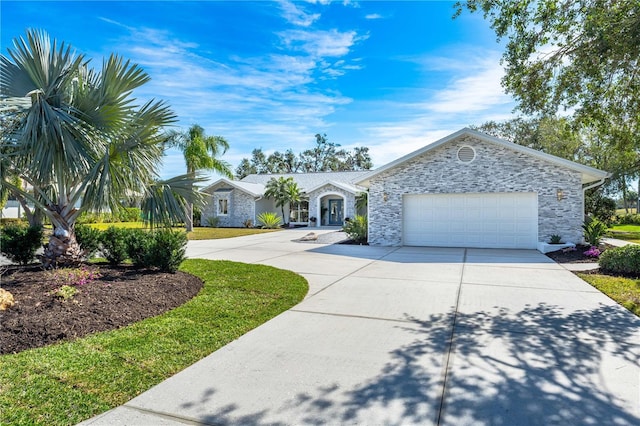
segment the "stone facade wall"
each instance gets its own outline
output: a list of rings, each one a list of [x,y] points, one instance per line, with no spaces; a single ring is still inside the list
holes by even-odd
[[[409,194],[534,192],[538,194],[538,241],[548,241],[550,234],[560,234],[565,241],[578,242],[582,241],[583,205],[583,194],[580,173],[510,149],[481,141],[470,136],[461,136],[460,138],[412,159],[373,178],[370,183],[369,200],[369,244],[398,246],[402,244],[402,218],[403,195]],[[477,157],[470,163],[462,163],[457,158],[458,149],[465,145],[473,147]],[[564,199],[557,201],[557,189],[563,189]]]
[[[321,223],[321,213],[318,209],[318,197],[324,198],[331,194],[338,194],[344,197],[345,217],[353,218],[356,214],[355,209],[355,195],[350,192],[336,186],[329,184],[327,184],[315,190],[308,194],[309,198],[309,217],[315,217],[319,220],[316,222],[317,226],[325,225],[325,223]],[[323,202],[323,206],[328,207],[326,199]]]
[[[219,217],[219,222],[218,226],[223,227],[243,227],[244,220],[251,219],[255,224],[255,202],[253,196],[234,188],[229,192],[216,192],[216,190],[228,188],[222,182],[220,185],[209,189],[208,193],[212,196],[202,212],[202,223],[205,227],[207,223],[207,218],[212,217]],[[228,215],[218,215],[217,208],[219,198],[228,198]]]

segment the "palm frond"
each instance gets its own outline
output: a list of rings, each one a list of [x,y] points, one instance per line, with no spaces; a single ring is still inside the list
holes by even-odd
[[[206,195],[197,189],[196,184],[204,182],[207,179],[190,174],[184,174],[167,180],[154,182],[146,190],[144,198],[141,205],[145,222],[149,224],[152,228],[161,225],[168,226],[177,223],[186,221],[186,209],[187,203],[192,203],[198,207],[203,207],[206,200]]]

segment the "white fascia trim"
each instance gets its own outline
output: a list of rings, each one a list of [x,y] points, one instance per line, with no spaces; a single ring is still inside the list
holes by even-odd
[[[584,165],[552,155],[485,134],[468,128],[464,128],[437,141],[406,155],[379,168],[364,176],[357,184],[368,187],[370,179],[413,158],[435,149],[461,136],[466,135],[475,137],[483,141],[499,145],[517,151],[522,152],[547,161],[582,173],[582,183],[588,183],[602,179],[611,176],[608,172]]]
[[[309,189],[305,190],[306,194],[308,194],[321,188],[328,185],[332,185],[339,188],[344,190],[352,194],[356,194],[359,192],[364,192],[352,186],[342,183],[334,181],[327,181],[323,183]]]
[[[221,183],[224,183],[234,188],[244,192],[254,197],[262,197],[263,193],[256,193],[245,188],[239,185],[235,182],[229,179],[225,178],[220,178],[220,179],[203,189],[203,192],[208,190],[212,188]]]

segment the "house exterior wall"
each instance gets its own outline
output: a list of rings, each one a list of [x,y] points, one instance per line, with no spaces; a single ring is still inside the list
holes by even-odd
[[[320,207],[328,208],[327,200],[332,197],[329,195],[338,195],[344,199],[344,204],[345,208],[344,217],[353,218],[355,215],[355,195],[350,192],[331,184],[327,184],[309,193],[309,217],[316,217],[317,219],[316,225],[318,226],[325,225],[321,218],[321,212]]]
[[[249,219],[255,223],[255,201],[252,196],[244,192],[234,188],[229,192],[215,192],[217,190],[226,188],[224,184],[219,185],[209,189],[208,193],[212,195],[210,200],[202,211],[202,224],[206,226],[208,217],[219,217],[218,227],[243,227],[246,220]],[[218,202],[222,198],[228,198],[228,215],[219,215],[217,210]]]
[[[481,141],[471,136],[465,135],[431,151],[416,157],[376,176],[371,179],[369,193],[369,243],[373,245],[402,245],[402,218],[403,195],[409,194],[534,192],[538,194],[538,241],[547,242],[551,234],[560,234],[564,241],[576,242],[582,241],[583,205],[583,194],[580,173],[510,149]],[[475,161],[467,164],[460,162],[457,158],[458,149],[465,145],[473,147],[476,153]],[[557,200],[557,189],[563,190],[564,200]]]

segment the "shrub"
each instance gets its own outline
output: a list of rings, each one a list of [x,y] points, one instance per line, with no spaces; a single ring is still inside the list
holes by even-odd
[[[276,213],[272,212],[263,212],[256,217],[257,221],[263,228],[270,229],[274,229],[279,228],[282,224],[282,220],[280,216]]]
[[[76,287],[71,286],[67,285],[64,285],[54,290],[53,293],[55,296],[64,300],[68,300],[74,297],[79,291]]]
[[[150,250],[153,243],[153,234],[141,229],[130,229],[127,233],[126,240],[127,254],[136,268],[149,267],[151,263],[150,254]]]
[[[140,208],[132,207],[127,207],[129,208],[124,208],[118,212],[118,220],[121,222],[136,222],[140,221],[142,216],[142,212]]]
[[[583,227],[585,240],[592,246],[599,246],[601,239],[605,234],[607,230],[606,224],[601,221],[597,218],[593,217],[594,218],[588,217],[582,227]]]
[[[207,226],[215,228],[218,227],[220,220],[220,218],[215,216],[211,216],[206,219],[207,225]]]
[[[6,218],[2,217],[4,218],[0,218],[0,224],[5,225],[12,224],[19,225],[23,225],[27,223],[24,219],[20,218]]]
[[[356,215],[354,218],[345,223],[343,227],[344,232],[352,239],[356,242],[361,243],[366,243],[368,238],[368,221],[366,216]]]
[[[640,225],[640,214],[625,214],[627,215],[619,216],[617,218],[617,223],[620,225]]]
[[[185,257],[186,248],[187,242],[187,234],[183,231],[173,231],[169,229],[161,229],[153,232],[150,246],[148,252],[148,261],[150,266],[159,268],[161,271],[175,273]]]
[[[128,234],[127,229],[111,226],[101,233],[101,244],[103,253],[109,262],[114,265],[121,263],[127,258],[127,240]]]
[[[603,196],[599,190],[593,191],[595,192],[587,193],[585,199],[585,213],[598,219],[608,225],[611,224],[612,219],[616,211],[616,204],[614,199]]]
[[[618,274],[635,276],[640,277],[640,245],[631,244],[623,247],[612,248],[607,250],[601,254],[599,261],[600,268],[606,272]]]
[[[243,226],[246,228],[252,228],[253,226],[253,221],[251,219],[247,219],[243,222]]]
[[[0,251],[14,262],[26,265],[34,260],[36,251],[42,246],[43,231],[41,226],[31,226],[27,227],[18,225],[11,224],[4,227],[0,235]]]
[[[75,226],[75,233],[76,239],[79,244],[84,251],[87,258],[91,258],[99,250],[100,246],[101,233],[99,230],[92,227],[88,225],[79,224]]]
[[[550,236],[550,240],[549,243],[552,244],[561,244],[562,238],[561,236],[557,234],[554,234]]]

